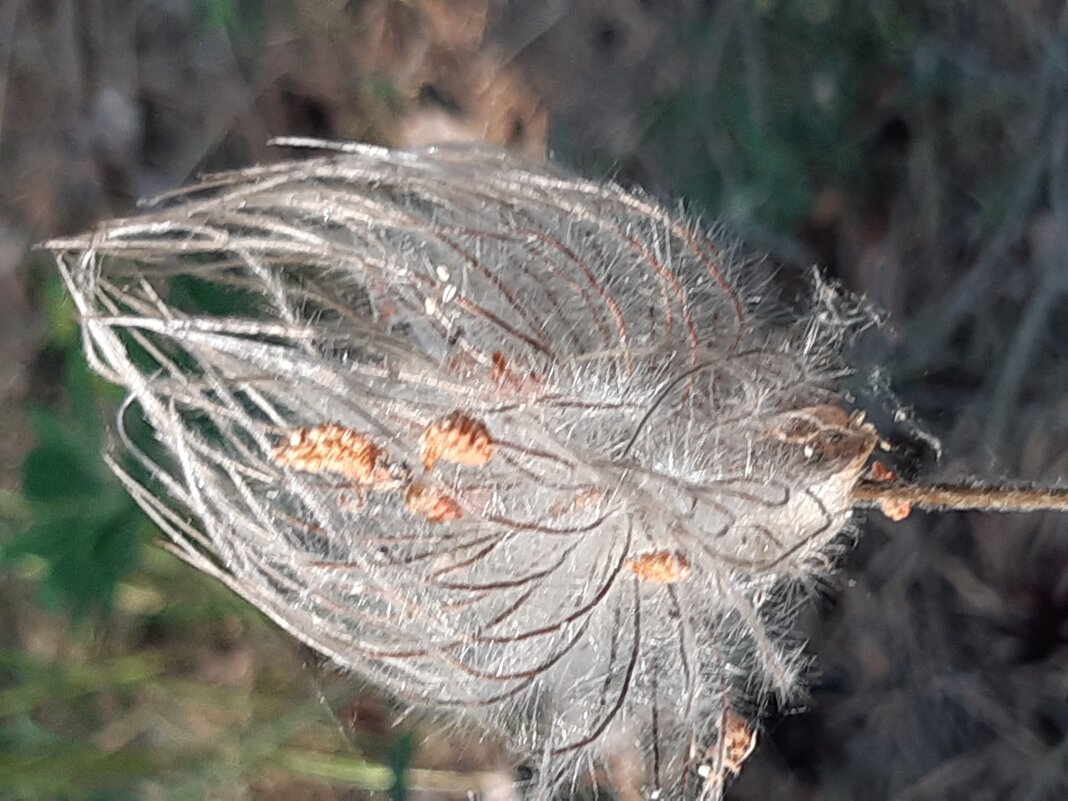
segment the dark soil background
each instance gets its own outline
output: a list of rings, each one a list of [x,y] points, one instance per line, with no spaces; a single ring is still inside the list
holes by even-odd
[[[20,799],[343,799],[385,790],[403,767],[410,787],[392,797],[459,798],[474,784],[488,798],[507,799],[512,765],[491,745],[414,720],[392,728],[393,708],[371,690],[333,675],[248,608],[151,545],[152,529],[130,514],[95,458],[114,396],[80,367],[75,328],[50,264],[32,244],[132,210],[138,198],[188,182],[199,172],[279,158],[265,143],[273,135],[298,134],[399,145],[479,138],[644,189],[725,226],[777,266],[785,288],[813,263],[890,313],[890,325],[862,356],[886,365],[882,376],[944,448],[944,458],[908,424],[881,421],[899,441],[902,464],[945,479],[966,476],[1064,482],[1068,469],[1068,18],[1063,3],[1038,0],[706,0],[0,0],[0,797]],[[916,513],[898,525],[872,514],[858,546],[803,616],[814,662],[811,697],[765,721],[760,746],[729,793],[733,799],[1061,799],[1068,795],[1068,517]]]

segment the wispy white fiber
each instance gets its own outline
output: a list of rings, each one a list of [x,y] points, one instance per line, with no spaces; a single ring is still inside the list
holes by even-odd
[[[548,798],[556,788],[593,780],[592,764],[611,786],[614,755],[638,754],[641,792],[663,798],[715,796],[731,768],[724,721],[758,711],[762,697],[795,692],[803,663],[787,635],[797,600],[850,520],[852,489],[871,444],[865,430],[835,419],[843,342],[868,318],[824,288],[794,321],[773,320],[758,278],[692,222],[616,185],[588,182],[485,149],[441,148],[402,152],[347,144],[324,156],[206,177],[197,186],[157,200],[138,218],[106,223],[90,235],[50,243],[79,311],[90,364],[129,393],[118,422],[125,449],[109,458],[128,488],[188,561],[232,587],[300,640],[411,704],[465,717],[504,737],[535,771],[525,797]],[[299,469],[278,454],[298,431],[345,432],[411,493],[327,470]],[[426,459],[428,430],[459,438],[464,420],[493,439],[479,460]],[[128,435],[138,417],[148,421],[152,437]],[[838,450],[853,435],[860,448]]]

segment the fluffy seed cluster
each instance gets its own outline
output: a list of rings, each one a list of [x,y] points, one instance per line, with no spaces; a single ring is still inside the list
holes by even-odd
[[[788,323],[770,312],[752,272],[695,225],[616,185],[587,182],[486,149],[444,148],[407,151],[326,144],[323,156],[207,177],[190,189],[159,199],[137,218],[106,223],[91,235],[50,243],[79,310],[90,364],[129,393],[118,422],[125,453],[112,457],[113,468],[187,561],[228,584],[303,642],[415,705],[453,712],[504,737],[532,769],[525,797],[547,798],[564,783],[634,784],[646,797],[714,797],[753,747],[752,715],[769,692],[793,693],[802,663],[786,634],[804,581],[826,569],[828,550],[851,520],[851,492],[877,440],[870,428],[840,409],[837,389],[842,343],[867,318],[819,285],[810,308]],[[619,754],[641,756],[640,769],[614,776]],[[153,437],[129,434],[133,417],[148,421]]]

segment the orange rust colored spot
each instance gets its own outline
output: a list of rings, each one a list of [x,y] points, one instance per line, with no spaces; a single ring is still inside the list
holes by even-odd
[[[552,517],[558,517],[587,508],[600,502],[604,495],[603,491],[596,487],[591,486],[578,493],[570,499],[556,503],[550,508],[549,513]]]
[[[333,473],[349,479],[356,485],[378,491],[388,491],[402,487],[406,480],[403,468],[391,463],[385,450],[354,430],[336,423],[328,423],[309,427],[297,428],[288,433],[284,441],[275,448],[272,455],[278,465],[310,473]]]
[[[745,719],[728,707],[723,716],[723,765],[734,774],[738,774],[747,758],[751,755],[755,748],[757,740],[756,732]]]
[[[880,462],[875,462],[871,465],[870,472],[870,476],[873,481],[888,483],[898,480],[898,475]]]
[[[426,518],[429,523],[438,523],[456,520],[463,516],[459,506],[455,500],[436,488],[416,483],[410,486],[405,495],[405,508],[408,513],[414,516]]]
[[[895,522],[898,522],[908,517],[911,512],[911,505],[907,501],[903,501],[887,499],[883,499],[879,502],[881,510],[886,517]]]
[[[525,375],[510,366],[506,357],[499,351],[494,351],[491,355],[491,362],[490,381],[502,388],[506,388],[516,393],[532,395],[543,389],[545,382],[545,377],[532,371]]]
[[[664,585],[676,583],[683,580],[689,576],[692,569],[690,563],[682,553],[663,550],[647,553],[627,560],[625,566],[641,580],[650,583]]]
[[[500,351],[494,351],[491,356],[492,367],[490,375],[491,380],[495,383],[504,383],[509,372],[506,359]]]
[[[884,498],[879,501],[880,509],[886,517],[895,522],[903,520],[908,517],[911,512],[911,504],[903,500]],[[875,462],[870,466],[869,475],[872,481],[883,483],[892,483],[898,479],[898,475],[880,462]]]
[[[486,464],[492,456],[494,449],[494,442],[484,423],[459,411],[454,411],[427,426],[420,438],[420,447],[424,465],[427,470],[431,470],[438,460],[442,460],[466,466],[478,467]]]

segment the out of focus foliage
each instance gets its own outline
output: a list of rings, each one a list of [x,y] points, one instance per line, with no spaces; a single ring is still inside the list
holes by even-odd
[[[711,214],[742,224],[757,221],[783,234],[795,231],[800,220],[812,212],[814,198],[824,189],[852,187],[873,167],[865,152],[881,134],[878,125],[895,112],[921,116],[953,79],[935,61],[919,59],[920,21],[906,9],[831,0],[819,3],[770,2],[762,5],[753,24],[739,24],[736,37],[724,37],[721,24],[710,18],[686,33],[686,49],[696,54],[716,54],[715,68],[704,65],[676,94],[660,102],[653,111],[646,139],[666,174],[683,178],[679,193]]]
[[[147,521],[102,461],[104,411],[115,404],[117,391],[90,374],[82,356],[69,302],[63,302],[58,279],[49,280],[45,294],[51,335],[45,351],[62,365],[62,396],[55,408],[39,407],[30,413],[37,444],[27,455],[22,466],[22,492],[31,520],[27,527],[1,546],[0,565],[23,561],[34,556],[42,565],[41,598],[51,609],[67,609],[75,618],[110,607],[117,584],[138,564],[141,542],[148,528]]]

